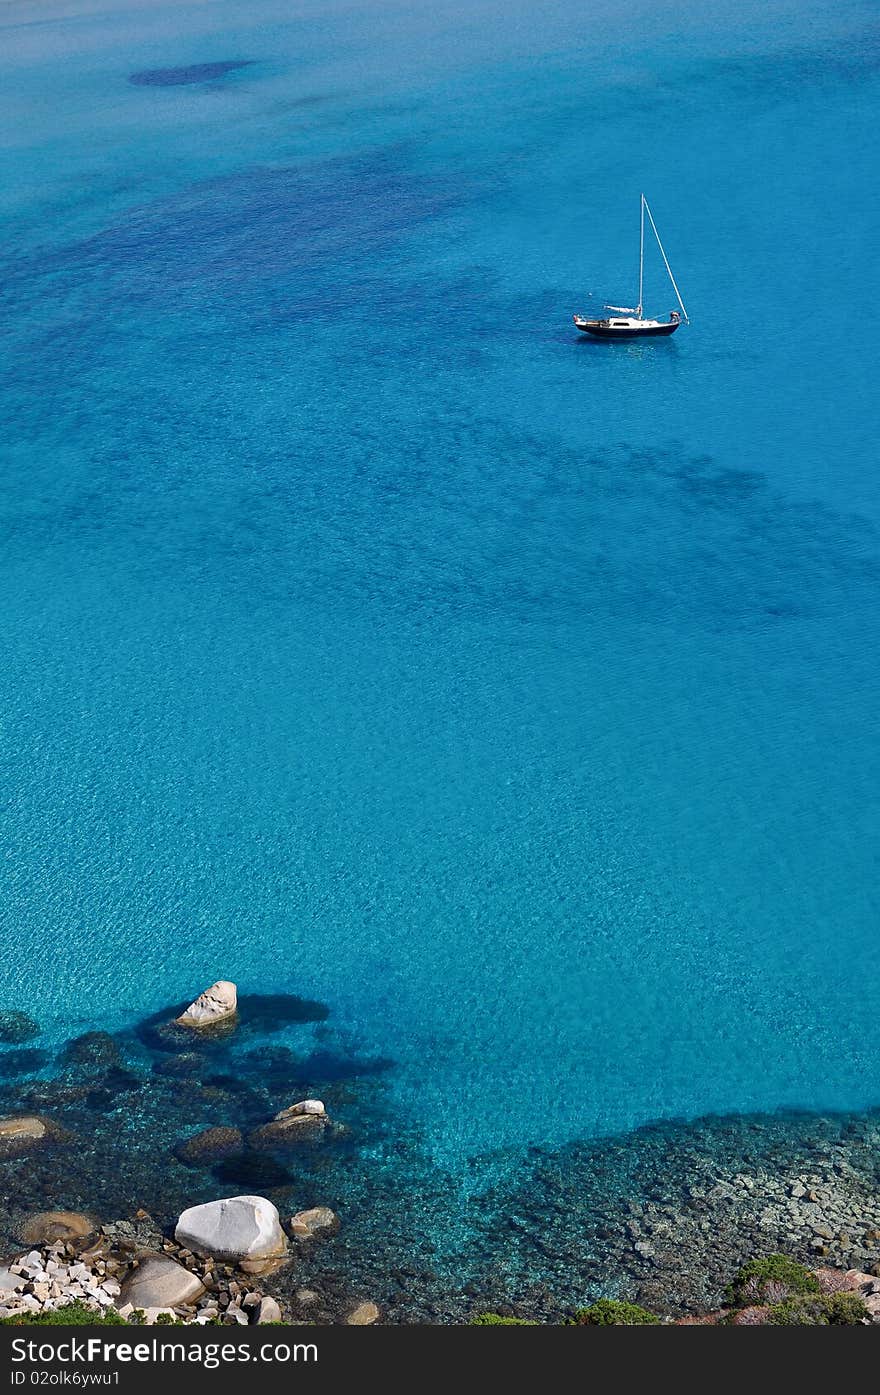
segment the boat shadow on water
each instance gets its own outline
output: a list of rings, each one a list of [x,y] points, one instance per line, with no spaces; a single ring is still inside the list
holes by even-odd
[[[623,356],[636,360],[642,359],[649,360],[659,354],[664,357],[680,355],[680,348],[670,336],[631,339],[597,338],[578,333],[576,337],[567,336],[570,343],[575,343],[580,349],[590,351],[600,356],[610,355]]]

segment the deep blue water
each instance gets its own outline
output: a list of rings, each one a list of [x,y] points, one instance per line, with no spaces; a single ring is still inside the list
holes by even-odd
[[[872,4],[442,3],[184,5],[13,2],[3,7],[4,97],[0,327],[2,335],[2,721],[4,998],[38,1017],[50,1043],[92,1026],[117,1028],[226,976],[253,992],[295,992],[323,999],[369,1051],[393,1058],[393,1101],[447,1166],[502,1148],[603,1134],[655,1118],[794,1106],[857,1108],[878,1102],[878,589],[880,554],[873,341],[861,315],[876,299],[878,29]],[[612,345],[577,340],[570,313],[635,294],[639,190],[648,194],[693,322],[668,342]],[[664,316],[673,303],[655,259],[648,308]]]

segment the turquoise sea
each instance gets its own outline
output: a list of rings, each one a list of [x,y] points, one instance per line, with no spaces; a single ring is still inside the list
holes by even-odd
[[[880,507],[871,308],[877,296],[879,24],[874,3],[516,0],[250,1],[9,0],[0,13],[3,58],[0,289],[2,917],[4,1003],[39,1019],[44,1049],[91,1028],[120,1030],[224,976],[249,993],[294,993],[320,1000],[364,1055],[385,1058],[389,1108],[451,1175],[498,1174],[524,1149],[619,1133],[650,1120],[781,1109],[859,1109],[880,1103],[880,939],[877,932]],[[668,341],[608,345],[577,337],[570,314],[635,296],[640,191],[648,195],[693,323]],[[674,303],[657,257],[648,260],[648,309],[664,317]]]

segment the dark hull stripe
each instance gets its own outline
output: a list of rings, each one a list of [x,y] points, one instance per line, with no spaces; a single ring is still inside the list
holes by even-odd
[[[608,328],[597,325],[575,325],[580,332],[596,337],[620,339],[655,336],[669,336],[679,328],[679,323],[665,323],[655,327],[639,328]]]

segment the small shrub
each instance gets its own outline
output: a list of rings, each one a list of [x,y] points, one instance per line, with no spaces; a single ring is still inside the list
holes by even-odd
[[[506,1317],[493,1312],[486,1312],[475,1315],[470,1321],[470,1325],[492,1326],[497,1325],[512,1325],[532,1326],[540,1324],[532,1321],[515,1317]]]
[[[745,1306],[730,1313],[726,1317],[721,1319],[722,1324],[740,1326],[757,1326],[768,1325],[771,1308],[767,1305]]]
[[[114,1310],[109,1309],[101,1313],[87,1307],[79,1301],[74,1301],[50,1312],[42,1313],[25,1313],[5,1318],[0,1320],[3,1325],[125,1325],[125,1320]]]
[[[801,1295],[790,1297],[770,1308],[767,1319],[770,1325],[858,1325],[870,1317],[862,1298],[856,1294],[842,1292],[829,1295]]]
[[[726,1302],[732,1306],[749,1306],[764,1303],[777,1304],[792,1296],[820,1293],[819,1281],[806,1267],[786,1255],[772,1254],[763,1258],[752,1260],[743,1267],[728,1286],[725,1295]]]
[[[606,1299],[600,1299],[588,1307],[577,1310],[573,1320],[575,1325],[650,1325],[659,1323],[659,1317],[638,1305],[625,1301]]]

